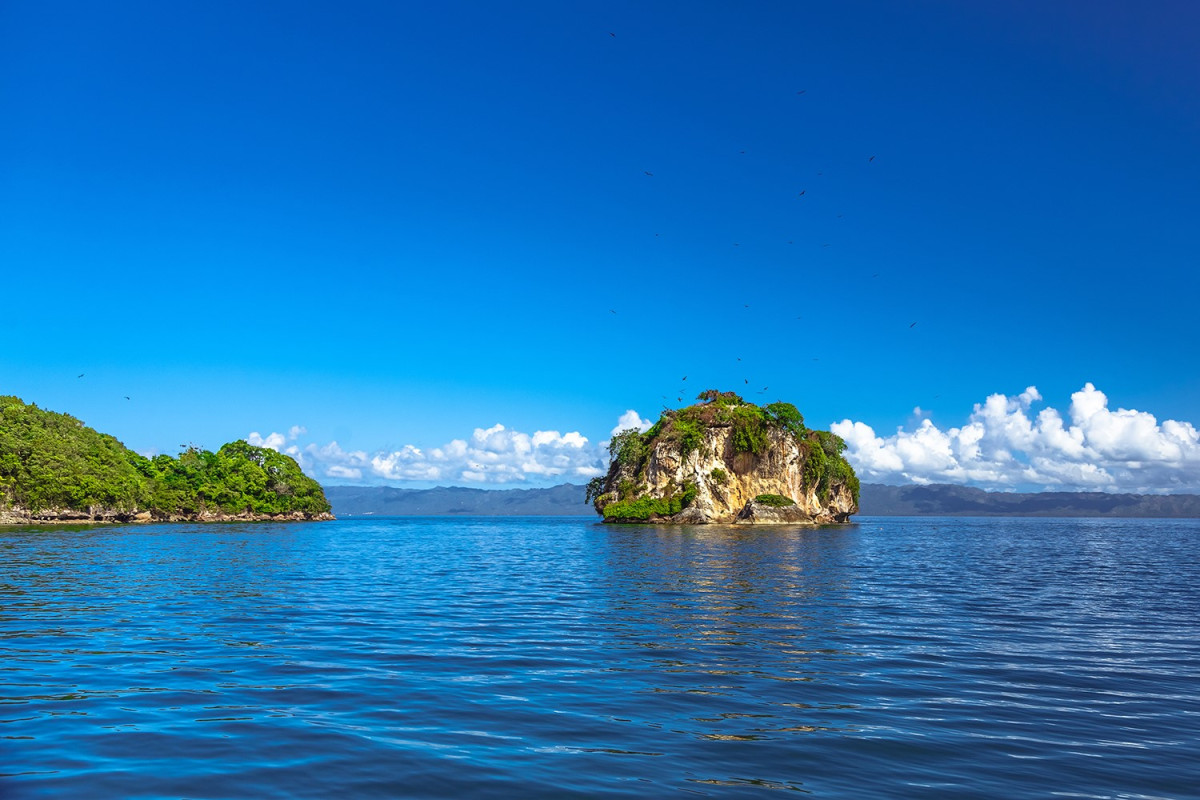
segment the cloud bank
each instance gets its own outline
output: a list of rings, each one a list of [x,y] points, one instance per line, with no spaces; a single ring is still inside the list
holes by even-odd
[[[953,483],[996,489],[1044,489],[1151,493],[1200,491],[1200,434],[1191,423],[1172,420],[1158,421],[1151,413],[1123,408],[1110,409],[1105,394],[1089,383],[1072,395],[1066,418],[1050,406],[1034,413],[1033,406],[1044,399],[1032,385],[1016,396],[994,394],[975,406],[965,425],[942,430],[925,417],[910,432],[901,428],[891,436],[879,437],[870,426],[846,419],[831,426],[831,430],[847,441],[846,457],[864,482],[890,483]]]
[[[829,426],[847,442],[846,456],[863,482],[902,484],[952,483],[991,489],[1030,490],[1072,490],[1146,493],[1200,492],[1200,434],[1191,423],[1172,420],[1159,421],[1149,412],[1111,407],[1105,394],[1089,383],[1073,394],[1066,415],[1051,407],[1034,410],[1044,399],[1033,385],[1016,395],[993,394],[974,406],[964,425],[940,429],[921,408],[915,408],[908,429],[901,427],[892,435],[880,436],[868,425],[846,419]],[[525,433],[497,424],[431,449],[410,444],[395,450],[345,450],[335,441],[322,445],[298,441],[307,431],[295,425],[286,433],[249,433],[247,442],[289,454],[314,478],[371,483],[516,484],[543,485],[566,482],[580,483],[607,471],[607,440],[594,444],[577,431],[562,433],[552,430]],[[647,429],[651,423],[631,409],[621,414],[610,434],[630,428]]]
[[[470,437],[451,441],[439,447],[425,448],[409,444],[397,450],[345,450],[335,441],[324,445],[289,443],[306,431],[299,426],[293,426],[288,436],[274,432],[267,435],[252,431],[246,438],[249,443],[283,452],[295,458],[305,472],[317,478],[380,483],[411,482],[443,482],[496,484],[582,482],[607,471],[607,441],[594,445],[577,431],[562,433],[556,430],[536,431],[532,434],[511,430],[499,423],[488,428],[476,428]],[[615,430],[631,427],[648,427],[650,423],[630,409],[622,415]]]

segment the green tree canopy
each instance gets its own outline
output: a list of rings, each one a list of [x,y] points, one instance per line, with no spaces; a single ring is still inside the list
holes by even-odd
[[[290,456],[239,441],[226,444],[215,453],[188,445],[177,457],[163,455],[147,458],[126,448],[112,436],[101,434],[69,415],[48,411],[9,395],[0,397],[0,507],[16,507],[35,512],[50,509],[86,510],[95,507],[120,512],[147,510],[159,516],[196,514],[205,511],[269,514],[329,512],[330,507],[319,484],[307,476]]]

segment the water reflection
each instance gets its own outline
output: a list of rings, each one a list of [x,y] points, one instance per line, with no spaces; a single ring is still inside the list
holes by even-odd
[[[614,640],[618,646],[638,654],[611,670],[638,676],[631,691],[659,696],[653,707],[673,709],[671,715],[654,721],[698,739],[716,742],[751,742],[842,729],[841,715],[855,704],[842,698],[837,679],[855,655],[844,647],[846,620],[838,612],[853,591],[852,573],[846,569],[846,548],[856,532],[847,528],[748,528],[737,526],[612,526],[606,573]],[[664,704],[662,696],[674,696],[676,700]]]

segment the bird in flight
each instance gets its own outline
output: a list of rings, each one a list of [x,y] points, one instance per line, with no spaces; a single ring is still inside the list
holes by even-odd
[[[806,191],[807,190],[801,190],[798,196],[801,196],[805,195]]]
[[[648,171],[644,171],[644,175],[653,177],[653,173],[652,173]]]
[[[914,322],[911,324],[910,325],[910,329],[914,327],[918,323]]]
[[[614,314],[618,313],[615,310],[611,309],[610,308],[610,313]]]
[[[616,38],[615,37],[615,33],[613,32],[609,32],[610,37]]]
[[[687,380],[687,375],[683,376],[682,380],[685,381]]]
[[[744,383],[748,385],[748,379],[744,379]]]
[[[795,93],[798,95],[802,95],[806,93],[806,90],[799,90]]]
[[[870,156],[868,160],[869,162],[873,162],[874,159],[875,161],[875,156],[873,155],[871,156]]]
[[[126,401],[127,400],[128,400],[132,399],[128,396],[125,396]]]
[[[80,378],[84,377],[84,373],[82,373],[77,376],[79,378]]]

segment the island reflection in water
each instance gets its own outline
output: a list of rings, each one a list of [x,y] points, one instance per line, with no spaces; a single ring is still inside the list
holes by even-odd
[[[656,687],[634,691],[706,695],[693,715],[673,723],[696,737],[747,741],[771,738],[769,734],[838,729],[833,718],[822,712],[855,707],[830,696],[830,679],[846,670],[855,653],[844,649],[845,637],[838,634],[850,621],[837,611],[847,605],[850,572],[843,568],[842,546],[854,530],[842,527],[748,528],[741,526],[664,527],[650,531],[639,526],[618,526],[613,537],[625,537],[612,551],[610,597],[619,598],[611,613],[613,635],[623,648],[644,648],[645,667],[635,671],[654,675]],[[790,687],[786,683],[817,684]]]

